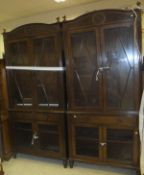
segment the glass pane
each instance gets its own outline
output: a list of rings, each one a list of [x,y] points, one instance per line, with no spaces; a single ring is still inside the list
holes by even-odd
[[[36,75],[37,88],[38,106],[41,108],[63,108],[64,106],[64,95],[63,76],[63,72],[49,72],[43,71],[45,72],[37,72]]]
[[[59,150],[59,141],[58,126],[54,125],[43,124],[39,124],[39,133],[40,149],[45,150],[58,152]]]
[[[99,153],[99,135],[98,128],[82,127],[76,127],[75,135],[76,139],[76,154],[86,156],[98,157]]]
[[[107,145],[107,155],[108,159],[113,159],[119,161],[132,161],[133,149],[132,151],[133,146],[132,143],[118,143],[108,142]]]
[[[109,66],[111,68],[107,71],[105,71],[106,83],[106,88],[107,86],[106,93],[107,107],[113,108],[130,109],[134,109],[135,105],[135,98],[130,98],[134,96],[135,92],[135,86],[134,73],[135,69],[134,68],[135,64],[134,61],[135,57],[134,48],[133,27],[119,27],[117,28],[112,28],[104,29],[104,47],[105,55],[104,62],[105,66]]]
[[[108,129],[107,132],[107,139],[110,140],[125,141],[132,141],[133,139],[133,131],[132,130],[122,129]]]
[[[98,106],[99,104],[99,82],[95,80],[97,69],[98,71],[98,64],[96,46],[96,33],[94,32],[82,32],[84,33],[80,33],[72,34],[71,41],[73,65],[73,76],[74,96],[75,104],[78,106]]]
[[[11,99],[10,97],[11,103],[10,105],[13,107],[17,106],[18,107],[25,107],[23,106],[31,107],[33,104],[32,98],[33,94],[32,79],[32,72],[30,71],[25,71],[19,70],[21,71],[16,71],[12,70],[14,71],[9,71],[10,88],[10,93]]]
[[[58,47],[56,46],[56,42],[55,37],[49,37],[45,38],[41,38],[35,39],[33,40],[34,48],[35,64],[35,65],[40,66],[51,67],[55,67],[60,65],[59,58]]]
[[[121,161],[132,161],[133,149],[133,130],[123,129],[107,129],[107,155],[108,159],[113,159]]]
[[[31,65],[31,59],[30,59],[28,54],[29,54],[28,48],[27,41],[18,41],[20,42],[15,42],[9,43],[9,48],[8,57],[7,62],[8,60],[8,65],[15,66],[27,66]]]
[[[30,123],[26,123],[16,122],[15,125],[15,140],[16,146],[22,146],[27,147],[31,146],[32,136],[32,124]]]

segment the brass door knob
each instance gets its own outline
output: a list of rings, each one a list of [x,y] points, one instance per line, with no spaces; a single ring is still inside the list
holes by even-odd
[[[73,118],[77,118],[76,114],[75,116],[74,114]]]
[[[101,142],[100,144],[101,146],[105,146],[106,144],[106,142]]]

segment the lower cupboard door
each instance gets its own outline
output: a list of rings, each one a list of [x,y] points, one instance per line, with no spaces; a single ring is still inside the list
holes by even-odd
[[[132,164],[133,160],[134,146],[134,131],[129,129],[107,129],[107,160],[112,161],[115,163],[117,162],[122,163]]]
[[[32,124],[33,123],[29,122],[15,121],[14,124],[14,130],[15,134],[14,132],[15,146],[18,147],[29,148],[33,145],[31,144],[32,138]]]
[[[74,155],[77,157],[89,157],[94,158],[94,159],[99,157],[99,129],[95,127],[83,126],[74,126],[74,132],[73,130],[74,138],[73,140],[74,144]]]
[[[39,145],[40,149],[44,151],[55,152],[60,152],[60,134],[61,136],[59,126],[55,124],[38,124],[39,134]]]

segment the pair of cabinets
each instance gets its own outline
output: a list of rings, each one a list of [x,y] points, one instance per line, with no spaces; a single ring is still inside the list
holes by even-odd
[[[17,150],[23,150],[19,144],[26,146],[21,139],[22,133],[26,139],[26,145],[30,145],[36,137],[34,144],[36,149],[34,153],[38,155],[40,150],[44,147],[47,155],[51,154],[49,149],[54,144],[58,143],[52,139],[56,138],[50,134],[54,128],[59,141],[59,150],[64,150],[57,155],[58,158],[68,157],[72,168],[74,160],[78,160],[88,162],[93,162],[131,167],[138,167],[138,135],[137,131],[138,126],[137,121],[141,91],[140,72],[139,70],[140,64],[138,45],[139,39],[138,32],[140,20],[138,12],[136,19],[134,11],[114,10],[102,10],[84,15],[74,20],[58,24],[47,25],[45,24],[31,24],[22,26],[8,33],[4,33],[6,56],[5,54],[6,62],[9,98],[9,113],[14,127],[15,143]],[[52,114],[51,119],[56,117],[57,122],[52,126],[50,121],[45,121],[45,117],[39,116],[39,113],[47,113],[48,116]],[[33,112],[32,116],[27,115],[29,111]],[[64,114],[59,121],[58,115]],[[25,127],[27,131],[25,134]],[[69,151],[67,152],[66,146]]]

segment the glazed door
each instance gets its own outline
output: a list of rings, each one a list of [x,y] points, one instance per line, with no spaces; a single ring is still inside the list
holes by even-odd
[[[14,141],[16,149],[23,148],[32,148],[32,137],[33,133],[32,124],[31,122],[19,121],[13,121],[13,133]]]
[[[38,143],[37,148],[41,154],[45,155],[46,156],[50,156],[54,157],[56,156],[60,157],[64,155],[65,150],[64,149],[64,143],[63,126],[62,127],[61,123],[49,123],[39,122],[38,124],[37,122],[38,134]]]
[[[38,108],[45,109],[53,109],[57,110],[61,109],[63,110],[65,105],[64,104],[64,93],[63,72],[51,71],[39,71],[35,73],[36,88],[37,100],[36,106],[37,104]]]
[[[31,44],[31,43],[29,39],[22,39],[24,40],[14,41],[8,42],[5,49],[6,49],[6,65],[9,66],[29,66],[33,64],[33,60],[31,56],[31,50],[30,52]]]
[[[72,157],[78,159],[90,159],[94,161],[99,160],[100,158],[100,149],[99,143],[101,138],[100,137],[100,130],[98,126],[92,126],[85,124],[74,124],[70,127],[72,127],[72,139],[71,137],[72,145]]]
[[[38,37],[33,39],[33,50],[35,63],[35,67],[37,70],[35,73],[36,93],[36,98],[37,96],[36,102],[37,100],[36,105],[38,108],[53,109],[64,109],[64,70],[62,56],[61,49],[60,34],[58,34],[60,33],[43,36]]]
[[[46,35],[37,37],[32,39],[33,45],[34,64],[35,66],[39,67],[59,67],[63,66],[61,54],[61,46],[60,33],[57,32],[56,34]]]
[[[105,130],[106,132],[106,149],[105,160],[116,164],[126,164],[133,165],[137,166],[138,162],[138,131],[133,130],[135,129],[123,128],[109,127]]]
[[[46,124],[42,123],[44,124],[38,124],[39,134],[40,149],[43,150],[55,152],[60,152],[60,146],[59,139],[60,141],[59,130],[60,130],[58,125],[56,124],[48,124],[44,123]]]
[[[102,69],[103,78],[104,84],[104,108],[107,110],[124,110],[128,111],[133,110],[137,110],[138,108],[139,96],[139,76],[138,72],[139,66],[138,47],[138,43],[136,43],[134,33],[133,25],[128,24],[124,24],[119,26],[118,25],[108,26],[101,29],[101,36],[102,42],[101,40],[102,50],[103,68],[107,67],[109,69]]]
[[[68,55],[69,63],[67,73],[68,71],[68,83],[69,105],[70,105],[72,109],[80,109],[84,108],[86,109],[90,108],[97,109],[101,108],[101,78],[99,82],[96,80],[96,76],[98,71],[98,67],[100,67],[101,63],[100,59],[99,58],[99,45],[97,41],[98,37],[98,32],[94,29],[88,29],[90,30],[73,31],[68,33],[67,37],[68,39],[67,51]]]
[[[33,73],[32,71],[18,70],[7,70],[9,82],[8,82],[9,87],[9,91],[10,101],[9,99],[10,104],[10,108],[26,108],[24,107],[32,108],[34,105],[34,100],[33,96],[34,92],[33,79]]]

